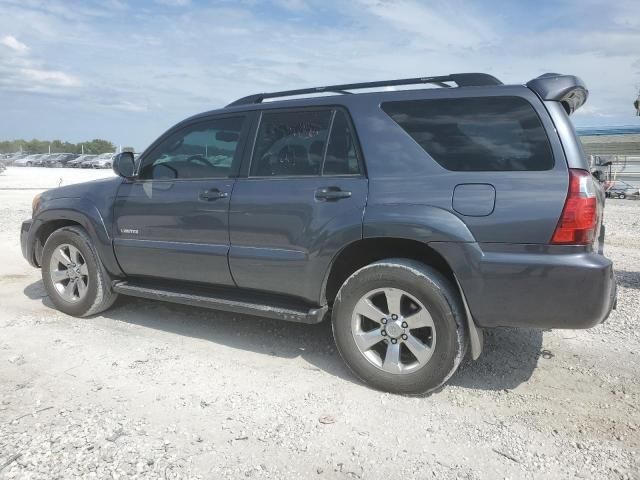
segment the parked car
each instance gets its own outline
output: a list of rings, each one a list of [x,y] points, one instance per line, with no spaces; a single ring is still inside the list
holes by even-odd
[[[18,159],[13,162],[13,166],[24,166],[28,167],[35,166],[40,164],[40,159],[44,154],[32,154]]]
[[[610,198],[616,198],[621,199],[630,198],[634,199],[638,197],[639,190],[628,183],[623,181],[617,180],[606,188],[606,196]]]
[[[80,156],[79,154],[64,154],[64,156],[58,159],[55,166],[67,167],[69,162],[72,161]]]
[[[55,163],[59,157],[64,154],[54,153],[56,154],[47,154],[42,156],[44,157],[41,157],[41,165],[43,166],[50,167],[54,166]]]
[[[112,168],[112,159],[115,153],[104,153],[99,155],[93,160],[92,164],[92,168]]]
[[[41,166],[39,167],[45,166],[47,161],[52,158],[56,157],[60,154],[52,153],[54,154],[48,153],[44,154],[40,154],[34,161],[32,166]]]
[[[83,168],[111,168],[112,164],[112,158],[114,155],[114,153],[104,153],[99,155],[95,155],[91,158],[82,162],[80,166]]]
[[[43,162],[44,166],[51,167],[62,167],[66,166],[69,161],[73,160],[79,156],[76,154],[64,153],[60,153],[62,154],[52,155]]]
[[[81,154],[83,155],[78,156],[74,159],[70,160],[66,165],[67,167],[76,168],[80,168],[80,167],[83,162],[93,160],[96,156],[97,155],[85,154]]]
[[[12,166],[22,167],[26,166],[27,157],[31,156],[29,155],[28,155],[17,159],[16,159],[12,162]]]
[[[94,155],[81,162],[79,166],[81,167],[79,168],[93,168],[93,163],[95,160],[96,156]]]
[[[29,154],[25,153],[17,152],[19,153],[8,154],[6,158],[2,162],[7,166],[13,165],[14,162],[20,159],[25,158]]]
[[[345,85],[254,95],[237,100],[225,108],[196,115],[169,129],[142,154],[137,167],[132,152],[116,155],[113,168],[119,177],[52,189],[34,197],[32,218],[22,223],[21,248],[30,265],[41,267],[44,287],[53,305],[67,314],[84,317],[108,309],[119,294],[155,299],[305,323],[318,323],[330,314],[335,342],[345,362],[360,379],[377,389],[408,394],[431,392],[453,375],[469,347],[473,359],[482,353],[482,329],[498,327],[588,328],[605,321],[615,304],[616,284],[611,261],[602,254],[604,193],[596,187],[568,115],[584,104],[588,90],[578,77],[548,73],[523,85],[505,85],[486,73],[453,75]],[[427,83],[441,88],[356,93],[359,89]],[[284,96],[300,98],[263,103],[264,99]],[[337,92],[337,96],[308,97],[316,92]]]

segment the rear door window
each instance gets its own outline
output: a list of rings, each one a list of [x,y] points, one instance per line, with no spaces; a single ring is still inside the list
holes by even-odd
[[[382,105],[382,109],[412,137],[433,159],[446,169],[456,171],[539,171],[552,169],[554,165],[550,144],[540,119],[530,103],[519,97],[485,97],[481,98],[459,98],[387,102]]]
[[[270,112],[263,112],[258,132],[251,165],[251,176],[273,176],[277,177],[288,176],[308,176],[321,175],[322,163],[332,114],[331,110],[308,111]]]

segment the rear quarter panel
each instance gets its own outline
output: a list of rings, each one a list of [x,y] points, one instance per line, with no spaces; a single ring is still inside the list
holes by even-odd
[[[517,86],[473,87],[457,89],[430,89],[400,92],[380,97],[379,102],[355,102],[349,106],[360,138],[370,180],[367,211],[374,211],[382,205],[420,204],[445,210],[457,216],[471,231],[475,241],[482,242],[542,244],[549,242],[561,213],[568,188],[567,166],[562,146],[550,117],[542,102],[527,87]],[[453,172],[442,167],[379,107],[382,102],[414,99],[461,98],[479,96],[520,96],[531,104],[540,118],[547,132],[555,163],[553,169],[546,171],[497,172]],[[478,217],[459,215],[452,207],[453,191],[458,184],[492,184],[496,191],[495,209],[490,215]]]

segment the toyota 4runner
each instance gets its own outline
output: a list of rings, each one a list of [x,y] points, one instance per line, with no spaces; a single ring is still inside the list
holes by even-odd
[[[587,100],[584,82],[572,75],[546,74],[523,85],[505,85],[490,75],[472,73],[304,89],[248,96],[220,109],[196,115],[172,127],[149,147],[136,163],[131,153],[118,154],[112,166],[118,177],[52,189],[34,198],[32,219],[22,223],[21,250],[31,265],[41,268],[45,289],[58,310],[85,318],[109,308],[119,294],[155,299],[305,323],[318,323],[330,314],[337,348],[354,374],[375,388],[409,394],[429,392],[443,384],[455,371],[468,348],[475,359],[482,351],[482,329],[496,327],[589,328],[605,320],[614,306],[616,288],[611,261],[602,255],[604,194],[594,181],[569,116]],[[377,91],[371,89],[422,83],[423,88]]]

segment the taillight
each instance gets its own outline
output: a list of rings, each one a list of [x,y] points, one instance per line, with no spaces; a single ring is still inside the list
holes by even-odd
[[[588,244],[593,241],[597,224],[597,203],[595,187],[592,176],[588,171],[579,169],[569,169],[569,190],[561,216],[551,240],[551,244],[579,245]]]

